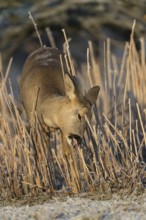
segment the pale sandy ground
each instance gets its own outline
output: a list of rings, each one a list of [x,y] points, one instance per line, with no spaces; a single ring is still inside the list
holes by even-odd
[[[127,198],[122,199],[117,196],[113,196],[111,200],[100,201],[95,198],[75,198],[67,197],[67,199],[63,201],[56,199],[52,199],[49,203],[45,203],[41,205],[28,206],[23,206],[19,207],[11,206],[0,207],[0,220],[51,220],[55,219],[59,220],[69,220],[67,219],[74,220],[114,220],[146,220],[146,192],[141,196],[131,196]]]

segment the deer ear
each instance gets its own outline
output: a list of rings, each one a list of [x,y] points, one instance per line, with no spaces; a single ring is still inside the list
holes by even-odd
[[[75,95],[75,86],[73,81],[69,75],[70,74],[65,74],[64,77],[64,81],[65,85],[66,95],[69,96],[70,99],[74,97]]]
[[[100,90],[100,87],[99,86],[96,86],[92,87],[92,88],[88,90],[87,95],[86,93],[85,97],[91,104],[91,105],[95,104]]]

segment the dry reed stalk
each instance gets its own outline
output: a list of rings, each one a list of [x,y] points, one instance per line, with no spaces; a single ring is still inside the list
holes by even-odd
[[[129,44],[127,43],[126,42],[123,55],[120,69],[118,83],[117,84],[118,88],[122,86],[123,82],[122,83],[123,78],[125,78],[124,74],[125,76],[124,72],[126,63],[127,56],[128,54]]]
[[[89,51],[91,66],[91,72],[92,82],[95,82],[90,86],[93,86],[99,84],[101,88],[103,84],[103,83],[100,72],[100,69],[98,64],[96,60],[94,55],[94,51],[93,46],[91,41],[88,42],[89,47]],[[102,92],[104,92],[103,90]]]
[[[34,20],[32,14],[31,16],[31,12],[28,12],[29,16],[29,18],[32,22],[34,26],[37,36],[39,40],[40,46],[43,47],[43,43],[38,30],[37,25],[37,24]]]
[[[64,29],[62,29],[63,35],[64,35],[65,43],[65,50],[67,53],[67,55],[69,63],[70,69],[69,73],[71,73],[74,77],[76,75],[73,62],[71,57],[69,44],[67,38],[66,34]]]
[[[91,68],[89,60],[89,48],[87,48],[87,73],[89,81],[89,86],[91,87],[93,84],[93,82],[91,78]]]
[[[106,67],[107,77],[107,81],[108,89],[112,88],[112,78],[111,63],[111,57],[110,50],[111,52],[110,47],[110,39],[107,39],[106,47],[107,45],[106,52]]]
[[[3,91],[4,87],[6,90],[6,83],[8,76],[8,75],[10,71],[11,66],[12,64],[13,58],[11,58],[9,62],[6,70],[5,77],[3,76],[3,72],[1,72],[2,79],[1,82],[1,91]]]
[[[45,28],[47,34],[51,47],[56,48],[56,44],[54,40],[53,35],[50,29],[51,28],[46,27],[48,28]]]
[[[69,74],[70,72],[69,62],[68,59],[67,54],[65,54],[65,57],[64,55],[67,68]]]
[[[144,126],[141,115],[138,103],[136,103],[136,105],[138,113],[140,123],[143,134],[144,141],[145,143],[145,147],[146,145],[146,133],[144,127]]]
[[[132,122],[131,109],[131,101],[129,98],[128,102],[129,108],[129,136],[130,144],[131,158],[131,162],[132,160]]]
[[[105,97],[106,101],[108,98],[108,81],[107,76],[106,61],[106,47],[104,42],[104,83]],[[103,111],[107,114],[109,111],[108,107],[109,107],[107,102],[105,101],[104,107],[102,108],[104,108]]]
[[[98,104],[94,109],[94,126],[86,119],[88,127],[84,138],[86,142],[82,149],[74,150],[72,147],[72,157],[65,159],[63,155],[57,152],[57,146],[52,146],[52,143],[47,136],[43,134],[37,119],[35,131],[30,132],[22,120],[14,99],[12,88],[10,82],[10,95],[8,95],[6,83],[12,60],[8,64],[6,74],[1,73],[0,96],[1,118],[1,131],[0,160],[0,170],[1,174],[0,183],[0,194],[2,198],[13,197],[20,197],[28,193],[33,196],[43,192],[54,193],[59,188],[58,183],[63,187],[63,192],[72,193],[78,193],[83,191],[98,190],[104,192],[111,192],[122,188],[126,189],[129,194],[141,181],[146,175],[144,170],[145,166],[143,162],[142,147],[146,145],[145,119],[146,109],[146,103],[144,95],[146,92],[145,83],[146,85],[146,74],[145,76],[146,67],[144,45],[144,40],[140,39],[142,48],[140,56],[136,50],[133,38],[134,32],[133,27],[130,44],[126,44],[120,68],[117,63],[116,57],[110,53],[110,39],[105,46],[104,65],[104,80],[95,59],[93,47],[91,42],[89,42],[89,49],[87,49],[87,80],[90,87],[100,83],[101,88],[101,92]],[[63,30],[65,38],[67,55],[65,58],[70,72],[75,75],[74,68],[65,31]],[[100,122],[100,127],[95,125],[96,121]],[[2,72],[2,64],[0,64],[0,69]],[[54,137],[54,143],[58,143]]]

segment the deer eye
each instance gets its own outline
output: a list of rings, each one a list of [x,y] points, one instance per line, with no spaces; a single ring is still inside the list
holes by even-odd
[[[80,114],[78,114],[78,119],[81,121],[82,118]]]

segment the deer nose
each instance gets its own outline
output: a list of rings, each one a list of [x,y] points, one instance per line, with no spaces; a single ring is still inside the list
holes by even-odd
[[[74,134],[70,134],[69,137],[72,141],[75,139],[79,145],[82,143],[82,138],[78,135]]]
[[[79,114],[78,112],[78,118],[81,122],[82,118],[81,114]]]

